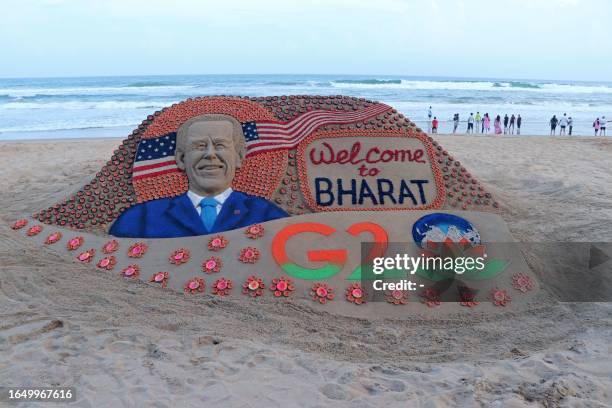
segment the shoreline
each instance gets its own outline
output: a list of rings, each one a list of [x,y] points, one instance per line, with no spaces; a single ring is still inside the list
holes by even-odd
[[[485,139],[483,138],[500,139],[528,139],[545,140],[549,139],[560,140],[600,140],[604,141],[608,140],[612,140],[612,134],[608,136],[578,135],[565,135],[561,136],[541,135],[513,135],[477,134],[455,133],[436,133],[434,134],[427,134],[435,139],[436,137],[451,138],[455,137],[474,138]],[[50,138],[0,139],[0,144],[21,143],[58,143],[80,141],[99,141],[122,140],[127,138],[130,134],[121,136],[105,136],[83,137],[66,137]]]

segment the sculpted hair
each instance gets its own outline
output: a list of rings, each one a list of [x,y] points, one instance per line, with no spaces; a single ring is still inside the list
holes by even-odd
[[[233,127],[233,136],[234,146],[237,153],[242,156],[244,155],[245,141],[241,123],[232,116],[223,114],[204,114],[189,119],[180,126],[177,132],[177,150],[184,150],[183,147],[184,140],[191,125],[197,122],[212,121],[227,121],[231,123]]]

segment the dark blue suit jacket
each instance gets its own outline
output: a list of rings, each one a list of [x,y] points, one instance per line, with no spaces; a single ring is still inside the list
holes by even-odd
[[[226,231],[289,216],[284,210],[265,199],[240,192],[234,190],[224,203],[211,231],[207,230],[189,197],[185,194],[176,197],[153,200],[132,206],[121,214],[113,224],[110,230],[110,234],[117,237],[154,238],[167,238],[202,235]]]

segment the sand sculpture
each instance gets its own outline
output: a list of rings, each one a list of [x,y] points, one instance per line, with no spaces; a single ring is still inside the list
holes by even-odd
[[[151,114],[118,148],[105,166],[79,191],[53,206],[14,222],[12,228],[37,242],[117,279],[134,279],[196,296],[249,297],[255,303],[261,298],[306,302],[329,312],[358,316],[404,318],[416,313],[469,313],[477,310],[490,312],[527,307],[539,288],[519,250],[507,244],[513,240],[502,218],[496,212],[498,205],[489,192],[457,161],[434,140],[391,107],[381,103],[344,96],[290,96],[247,98],[218,96],[190,99]],[[400,256],[427,259],[486,255],[482,269],[452,276],[446,266],[415,267],[416,273],[409,275],[395,267],[380,275],[373,273],[374,258]],[[371,285],[382,276],[389,286],[379,291]],[[223,197],[212,203],[197,201],[207,196]]]

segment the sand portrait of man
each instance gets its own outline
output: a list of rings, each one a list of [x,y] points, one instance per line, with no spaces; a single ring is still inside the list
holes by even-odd
[[[232,190],[231,184],[237,170],[243,162],[246,150],[244,137],[241,124],[231,116],[219,114],[207,114],[192,118],[182,124],[177,133],[175,157],[178,168],[186,173],[189,185],[188,192],[179,196],[148,201],[131,207],[122,213],[113,224],[109,234],[119,237],[164,238],[203,235],[235,229],[262,222],[287,217],[287,212],[265,199]]]

